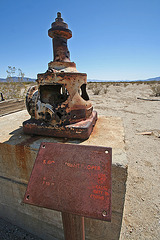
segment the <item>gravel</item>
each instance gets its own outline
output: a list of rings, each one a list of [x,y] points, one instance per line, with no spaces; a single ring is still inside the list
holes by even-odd
[[[43,239],[39,238],[32,234],[28,232],[27,232],[21,228],[6,221],[0,218],[0,240],[24,240],[22,239],[27,240],[41,240]]]

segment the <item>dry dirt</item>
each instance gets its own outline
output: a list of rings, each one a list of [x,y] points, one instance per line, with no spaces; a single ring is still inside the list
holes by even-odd
[[[151,96],[153,93],[150,85],[142,84],[129,84],[125,87],[122,83],[117,86],[109,86],[105,91],[105,86],[103,86],[104,90],[102,88],[98,95],[94,95],[91,89],[88,92],[95,108],[99,115],[113,116],[117,116],[123,119],[125,134],[125,142],[128,161],[128,173],[127,188],[125,200],[125,203],[121,233],[121,240],[137,240],[160,239],[160,187],[160,174],[159,176],[160,165],[160,101],[156,101],[138,100],[137,97],[160,100],[160,96],[156,98]],[[137,133],[148,132],[152,135],[142,135]]]
[[[93,83],[88,85],[88,92],[94,107],[97,111],[99,115],[113,116],[117,116],[123,119],[125,134],[125,142],[128,161],[128,176],[125,203],[121,233],[121,240],[137,240],[160,239],[160,214],[159,212],[160,202],[159,203],[160,195],[159,185],[160,181],[159,171],[160,165],[160,119],[160,101],[150,101],[137,99],[137,97],[160,100],[160,97],[152,97],[153,92],[150,85],[144,84],[121,84],[119,83],[115,85],[100,84],[98,83],[96,87]],[[143,132],[149,132],[148,135],[138,134]],[[14,238],[1,238],[4,239],[20,239],[16,237]],[[30,238],[25,235],[24,239],[32,239]]]

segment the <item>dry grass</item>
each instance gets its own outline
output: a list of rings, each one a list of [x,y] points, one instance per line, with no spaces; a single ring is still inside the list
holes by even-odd
[[[1,91],[5,100],[12,99],[24,99],[26,95],[27,90],[28,90],[31,85],[35,85],[35,83],[29,82],[30,83],[26,82],[5,82],[0,84],[0,93]]]
[[[153,85],[151,88],[153,92],[154,96],[156,96],[156,97],[160,96],[160,84],[156,84],[158,85]]]
[[[143,84],[147,85],[151,85],[150,86],[153,92],[153,96],[160,96],[160,81],[133,81],[129,82],[88,82],[87,85],[87,89],[92,91],[92,92],[94,95],[107,94],[108,88],[110,86],[120,87],[118,86],[126,87],[130,85],[130,84],[134,85],[134,84],[138,86],[139,85]]]
[[[137,84],[135,85],[145,84],[150,85],[151,88],[154,96],[160,96],[160,81],[148,81],[146,82],[139,81],[135,82],[88,82],[87,85],[87,89],[91,91],[95,95],[107,94],[108,88],[110,86],[121,86],[126,87],[131,84]],[[30,86],[36,85],[36,83],[34,82],[6,82],[0,84],[0,92],[2,92],[5,100],[14,98],[19,99],[24,99],[26,95],[26,93]]]
[[[99,95],[104,93],[105,95],[107,92],[107,88],[108,88],[110,84],[109,84],[106,82],[98,82],[100,83],[96,82],[89,82],[87,86],[88,88],[88,90],[92,90],[92,93],[95,95]]]

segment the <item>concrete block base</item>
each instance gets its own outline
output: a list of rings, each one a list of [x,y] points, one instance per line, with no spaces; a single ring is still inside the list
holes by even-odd
[[[122,221],[123,211],[125,197],[127,174],[127,162],[124,144],[124,131],[122,121],[120,118],[99,116],[95,127],[89,139],[85,140],[69,140],[61,138],[56,138],[24,135],[22,127],[22,122],[30,118],[26,110],[0,117],[0,127],[1,131],[0,136],[0,215],[3,218],[46,240],[56,239],[59,240],[64,239],[62,221],[60,212],[24,204],[22,202],[27,185],[39,147],[41,142],[58,142],[100,146],[111,147],[113,152],[112,163],[112,219],[111,223],[85,218],[85,226],[86,240],[92,240],[119,239]]]

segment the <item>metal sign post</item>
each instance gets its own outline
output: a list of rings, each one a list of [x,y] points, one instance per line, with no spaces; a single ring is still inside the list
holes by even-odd
[[[80,217],[80,216],[62,212],[62,217],[63,225],[65,240],[85,240],[85,234],[84,221],[84,217]]]
[[[81,240],[85,239],[84,232],[84,217],[87,217],[107,221],[111,221],[111,166],[112,150],[111,148],[103,147],[55,143],[42,143],[39,150],[30,178],[24,198],[23,202],[45,208],[61,211],[64,229],[65,240]]]

